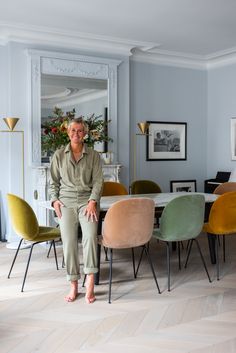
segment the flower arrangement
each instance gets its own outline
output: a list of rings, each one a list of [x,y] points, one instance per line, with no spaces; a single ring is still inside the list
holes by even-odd
[[[41,125],[42,131],[41,139],[42,147],[42,151],[48,153],[53,152],[57,149],[69,143],[69,138],[67,134],[67,127],[70,120],[74,118],[76,113],[75,108],[71,111],[64,113],[61,108],[55,107],[53,111],[53,116],[47,121]],[[88,125],[88,133],[85,137],[84,141],[89,147],[93,147],[96,142],[106,142],[113,140],[107,136],[107,126],[110,121],[101,120],[101,116],[96,116],[93,114],[86,118],[81,116]]]

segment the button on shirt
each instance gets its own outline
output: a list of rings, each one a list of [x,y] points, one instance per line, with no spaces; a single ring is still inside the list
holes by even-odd
[[[94,200],[99,202],[101,196],[103,185],[103,177],[101,161],[99,153],[91,148],[89,148],[84,144],[81,157],[78,161],[74,160],[70,144],[59,149],[54,153],[51,164],[50,170],[49,193],[51,202],[59,200],[67,207],[76,207],[81,200]]]

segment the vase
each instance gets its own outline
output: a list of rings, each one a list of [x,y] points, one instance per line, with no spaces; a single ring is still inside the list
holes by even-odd
[[[111,152],[105,152],[107,153],[102,153],[102,157],[105,164],[111,164],[113,161],[113,153]]]

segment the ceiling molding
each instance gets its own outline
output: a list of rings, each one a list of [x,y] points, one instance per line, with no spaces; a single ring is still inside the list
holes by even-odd
[[[10,42],[17,42],[33,44],[49,45],[53,47],[80,49],[95,52],[106,53],[120,55],[130,56],[133,61],[137,61],[155,64],[193,69],[204,70],[215,68],[236,63],[236,48],[232,48],[224,51],[220,51],[207,56],[197,55],[179,52],[162,50],[160,48],[161,44],[157,43],[127,40],[119,38],[105,36],[101,36],[85,33],[81,33],[70,31],[62,31],[58,29],[52,28],[33,26],[28,26],[21,24],[0,23],[0,45],[5,45]]]
[[[51,28],[34,26],[28,26],[21,24],[16,25],[5,23],[0,23],[0,43],[4,45],[10,42],[21,42],[33,44],[42,44],[57,47],[80,49],[113,54],[118,54],[128,56],[132,55],[132,48],[138,48],[144,52],[158,46],[156,43],[122,39],[85,33],[69,31],[63,31]]]
[[[168,66],[172,66],[179,67],[194,69],[203,70],[207,69],[207,61],[203,59],[203,58],[199,56],[189,55],[187,54],[160,50],[150,51],[144,53],[139,50],[134,50],[132,60],[135,61],[143,62]]]

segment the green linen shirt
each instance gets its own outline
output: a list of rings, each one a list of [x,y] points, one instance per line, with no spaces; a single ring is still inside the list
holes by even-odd
[[[69,144],[59,149],[54,153],[51,164],[50,169],[49,190],[49,194],[51,202],[59,200],[67,207],[76,207],[80,201],[87,199],[88,200],[94,200],[99,202],[101,196],[103,185],[103,178],[101,158],[98,152],[84,145],[83,148],[81,158],[76,162],[73,157],[70,144]]]

